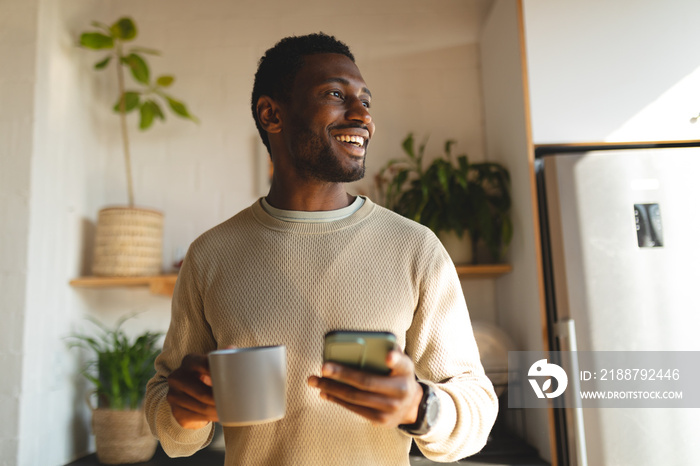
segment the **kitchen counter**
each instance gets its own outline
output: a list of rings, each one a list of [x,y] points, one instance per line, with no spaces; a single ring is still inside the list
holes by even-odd
[[[550,466],[547,462],[538,457],[536,450],[516,436],[506,433],[491,439],[487,445],[481,452],[474,456],[451,464],[470,466]],[[133,466],[220,466],[224,464],[223,438],[218,431],[213,444],[189,457],[179,458],[169,458],[159,445],[153,458],[149,462],[139,463]],[[410,462],[411,466],[431,466],[443,464],[434,462],[422,457],[414,444],[411,451]],[[100,466],[95,453],[70,463],[66,466]]]
[[[210,448],[203,449],[190,457],[182,458],[169,458],[159,446],[154,457],[150,461],[133,466],[220,466],[224,464],[224,451],[220,449]],[[548,464],[535,456],[525,455],[477,455],[477,457],[462,460],[456,463],[449,463],[469,466],[549,466]],[[69,466],[100,466],[95,454],[92,454],[69,464]],[[410,457],[411,466],[431,466],[445,463],[436,463],[419,456]]]

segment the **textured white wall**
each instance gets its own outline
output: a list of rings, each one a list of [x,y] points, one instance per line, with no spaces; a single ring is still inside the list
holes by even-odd
[[[457,149],[479,160],[484,152],[477,36],[488,1],[441,0],[428,4],[420,0],[376,2],[363,1],[351,5],[317,0],[302,2],[253,2],[162,0],[148,1],[0,0],[0,55],[19,65],[0,69],[0,94],[4,111],[0,118],[0,210],[3,220],[0,262],[3,309],[8,309],[0,335],[0,365],[14,379],[0,384],[0,408],[10,415],[0,431],[0,457],[10,459],[8,464],[61,465],[90,449],[88,430],[89,413],[83,400],[85,386],[77,375],[77,355],[66,350],[63,338],[74,329],[87,328],[82,318],[87,313],[109,323],[131,312],[143,312],[129,327],[130,331],[168,328],[169,300],[148,294],[145,289],[85,290],[69,288],[68,279],[88,272],[92,227],[98,208],[127,201],[117,118],[109,110],[116,97],[112,69],[97,74],[90,68],[101,54],[75,47],[78,36],[94,19],[110,23],[124,13],[133,16],[142,30],[137,43],[163,50],[163,57],[150,59],[155,74],[171,72],[178,78],[171,92],[187,103],[202,122],[200,126],[169,116],[169,122],[146,133],[132,132],[136,203],[166,212],[164,262],[170,264],[174,246],[186,246],[199,234],[250,204],[260,194],[254,182],[258,143],[256,131],[247,107],[257,58],[283,36],[324,30],[348,42],[375,97],[373,113],[378,129],[368,160],[368,175],[372,176],[387,159],[400,155],[400,142],[409,131],[431,135],[430,153],[438,153],[446,137],[459,140]],[[493,288],[479,287],[477,314],[492,316]],[[372,193],[370,179],[353,186],[353,190]]]
[[[671,2],[623,0],[614,1],[594,0],[583,2],[547,0],[524,0],[534,143],[558,143],[604,141],[642,141],[696,139],[700,136],[700,123],[690,124],[690,118],[700,112],[700,57],[695,52],[700,46],[697,24],[700,13],[700,3],[694,0],[676,0]]]
[[[70,2],[64,5],[48,0],[41,0],[33,22],[37,25],[36,70],[34,83],[33,126],[31,158],[27,157],[31,167],[28,244],[22,356],[22,375],[21,379],[18,465],[62,464],[88,448],[89,416],[84,399],[84,384],[80,376],[77,355],[67,349],[64,338],[73,330],[74,323],[91,310],[80,302],[79,296],[66,286],[67,281],[81,272],[81,258],[86,231],[86,218],[94,214],[87,200],[91,197],[84,180],[90,170],[96,170],[96,141],[89,129],[89,114],[83,110],[89,104],[83,74],[76,65],[78,53],[68,26],[76,13],[85,14],[89,2]]]
[[[15,465],[18,458],[23,336],[26,282],[29,222],[30,172],[32,141],[34,90],[38,1],[25,2],[1,0],[0,7],[0,62],[6,64],[0,68],[0,102],[3,110],[0,114],[0,221],[2,225],[0,233],[0,307],[3,322],[0,328],[0,366],[3,375],[0,384],[0,410],[3,414],[3,421],[0,425],[0,465]]]

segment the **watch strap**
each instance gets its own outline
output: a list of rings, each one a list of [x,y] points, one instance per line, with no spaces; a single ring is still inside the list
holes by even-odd
[[[416,419],[416,422],[412,424],[402,424],[397,427],[412,435],[418,436],[426,434],[434,424],[435,418],[429,419],[427,415],[431,404],[438,403],[437,395],[431,386],[422,382],[418,381],[423,389],[423,395],[420,402]]]

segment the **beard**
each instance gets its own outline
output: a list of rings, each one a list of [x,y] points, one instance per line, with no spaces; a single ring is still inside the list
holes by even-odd
[[[362,158],[361,163],[344,166],[342,162],[348,159],[341,154],[337,154],[334,150],[329,139],[324,139],[307,128],[301,128],[296,131],[297,137],[293,144],[293,152],[292,162],[298,173],[308,179],[332,183],[347,183],[363,179],[365,172],[365,157]]]

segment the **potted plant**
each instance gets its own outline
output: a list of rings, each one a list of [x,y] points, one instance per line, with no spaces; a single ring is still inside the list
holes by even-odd
[[[114,329],[106,327],[97,320],[89,319],[97,328],[97,335],[82,333],[74,334],[68,337],[70,347],[77,347],[86,350],[89,355],[82,372],[86,379],[94,386],[97,403],[96,408],[88,396],[88,402],[92,412],[92,424],[95,437],[98,461],[107,464],[124,464],[148,461],[153,457],[157,443],[148,426],[141,406],[147,383],[155,375],[154,360],[161,350],[157,345],[162,333],[146,331],[132,340],[123,332],[122,325],[128,318],[119,319]]]
[[[501,261],[512,237],[512,224],[509,213],[511,204],[509,171],[501,165],[493,162],[470,163],[465,154],[453,158],[451,150],[456,141],[449,140],[444,143],[444,155],[436,158],[424,169],[423,161],[427,138],[416,149],[413,134],[409,134],[401,144],[406,157],[389,161],[376,177],[376,185],[385,206],[430,228],[445,242],[450,234],[470,240],[467,257],[459,258],[453,255],[454,262],[469,262],[478,257],[477,248],[482,242],[491,256],[490,260]]]
[[[95,22],[91,24],[98,30],[83,32],[80,37],[80,45],[93,50],[108,52],[93,66],[97,70],[104,70],[113,62],[115,71],[118,95],[113,109],[119,116],[126,173],[128,206],[103,209],[99,212],[93,264],[93,274],[105,276],[130,276],[153,275],[160,273],[162,250],[162,214],[156,211],[136,208],[134,202],[130,149],[126,114],[138,110],[139,116],[139,128],[146,131],[157,120],[165,121],[164,107],[170,109],[175,115],[197,122],[197,118],[191,114],[184,103],[170,95],[168,91],[174,81],[173,75],[163,75],[153,78],[144,54],[159,55],[157,50],[136,46],[127,47],[137,36],[137,26],[131,18],[123,17],[111,25]],[[130,73],[135,87],[127,89],[125,81],[125,67]]]

